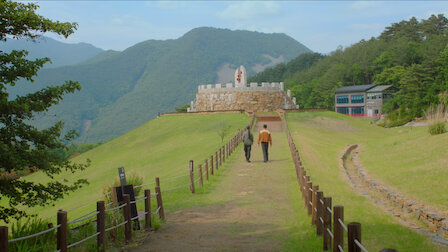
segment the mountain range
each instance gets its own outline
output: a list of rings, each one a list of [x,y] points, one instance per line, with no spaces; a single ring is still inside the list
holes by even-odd
[[[35,91],[49,85],[60,85],[66,80],[79,81],[83,87],[82,91],[65,96],[63,101],[48,112],[37,116],[33,123],[42,128],[48,127],[58,120],[64,121],[67,129],[75,129],[81,134],[77,141],[93,143],[108,140],[123,134],[156,117],[159,112],[174,111],[175,107],[181,106],[194,99],[199,84],[224,83],[233,79],[234,69],[240,65],[244,65],[250,75],[281,62],[286,62],[301,54],[311,52],[308,48],[287,35],[278,33],[269,34],[257,32],[202,27],[191,30],[179,38],[168,40],[148,40],[137,44],[121,52],[105,51],[79,64],[41,70],[34,83],[21,82],[10,90],[11,94],[23,94]]]
[[[42,36],[35,39],[34,41],[30,39],[9,39],[5,42],[1,44],[1,50],[7,53],[11,52],[13,50],[25,50],[29,52],[27,59],[43,58],[47,57],[51,59],[51,62],[44,65],[44,68],[56,68],[56,67],[72,65],[85,61],[96,56],[104,51],[104,50],[87,43],[78,43],[74,44],[61,42],[48,37]]]

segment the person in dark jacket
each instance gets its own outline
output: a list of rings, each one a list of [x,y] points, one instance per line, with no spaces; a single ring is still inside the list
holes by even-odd
[[[253,135],[250,131],[250,126],[247,126],[242,136],[242,140],[244,144],[244,148],[246,160],[248,162],[250,162],[251,147],[253,143]]]

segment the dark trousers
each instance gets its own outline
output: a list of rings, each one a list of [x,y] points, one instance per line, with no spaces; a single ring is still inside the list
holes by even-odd
[[[247,161],[251,160],[250,159],[251,149],[251,145],[244,145],[245,156]]]
[[[264,162],[267,162],[268,160],[268,147],[269,143],[267,142],[263,142],[261,143],[262,147],[263,154],[264,160]]]

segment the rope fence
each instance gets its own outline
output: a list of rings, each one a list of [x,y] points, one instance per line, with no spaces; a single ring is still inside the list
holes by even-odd
[[[191,192],[195,194],[195,186],[199,181],[199,186],[203,187],[204,177],[207,182],[209,179],[209,174],[212,176],[217,172],[241,142],[242,130],[238,130],[237,134],[233,136],[230,140],[220,147],[217,151],[204,161],[206,163],[198,165],[199,171],[195,176],[193,161],[190,161],[189,173],[176,176],[164,179],[163,182],[173,181],[190,176],[190,183],[177,186],[162,190],[160,186],[160,180],[157,176],[155,182],[134,186],[134,189],[155,185],[155,193],[151,193],[149,189],[144,190],[145,195],[137,198],[131,201],[129,194],[123,194],[123,202],[117,206],[115,201],[106,204],[101,200],[113,192],[105,193],[101,198],[87,202],[73,208],[68,211],[59,210],[56,216],[52,216],[44,220],[45,221],[56,217],[57,221],[57,226],[48,229],[31,235],[12,239],[9,239],[8,227],[4,226],[0,226],[0,252],[8,251],[8,243],[17,242],[40,236],[55,230],[57,233],[57,237],[56,241],[57,247],[56,251],[67,252],[68,249],[82,244],[96,237],[98,251],[106,251],[106,232],[119,228],[124,225],[124,231],[125,241],[128,242],[132,239],[132,222],[137,221],[144,216],[145,222],[145,229],[148,230],[152,228],[151,215],[158,215],[160,220],[165,221],[165,214],[162,197],[162,193],[172,191],[183,188],[190,187]],[[68,225],[84,221],[96,217],[95,221],[97,230],[94,234],[75,242],[68,244],[68,232],[70,231]],[[106,229],[106,214],[113,211],[123,209],[123,213],[124,221]],[[67,222],[67,213],[81,208],[91,204],[96,201],[97,203],[97,209],[74,219]],[[131,205],[136,206],[137,202],[145,201],[145,212],[131,217]],[[157,206],[155,209],[151,209],[151,198],[155,198]],[[252,128],[255,120],[255,114],[253,114],[249,127]],[[88,225],[86,223],[79,226]]]
[[[304,205],[307,210],[309,216],[311,216],[311,222],[316,228],[316,234],[323,237],[323,251],[331,250],[335,252],[344,252],[344,236],[347,237],[347,251],[352,252],[369,252],[362,243],[361,236],[361,224],[356,222],[351,222],[346,225],[344,223],[344,207],[339,205],[332,206],[332,198],[324,196],[324,192],[319,189],[319,185],[313,185],[311,180],[302,164],[299,153],[293,140],[286,121],[284,112],[282,118],[283,123],[294,164],[296,171],[298,186],[304,200]],[[384,249],[384,251],[393,251],[398,252],[394,249]]]
[[[23,237],[12,239],[8,240],[9,243],[20,241],[32,238],[45,234],[54,230],[60,227],[60,225],[54,227],[43,231],[30,235]]]

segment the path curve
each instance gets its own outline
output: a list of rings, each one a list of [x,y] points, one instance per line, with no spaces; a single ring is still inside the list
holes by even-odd
[[[445,228],[445,216],[441,217],[441,211],[425,208],[423,204],[408,199],[404,196],[379,182],[369,177],[366,171],[362,166],[358,156],[360,149],[358,144],[348,145],[342,153],[340,157],[340,165],[347,177],[350,184],[354,187],[356,192],[370,199],[375,204],[381,207],[388,213],[396,218],[399,222],[412,229],[425,234],[431,237],[433,241],[448,248],[448,240],[442,236],[448,236],[448,226]],[[423,221],[427,225],[423,225],[419,220]]]

